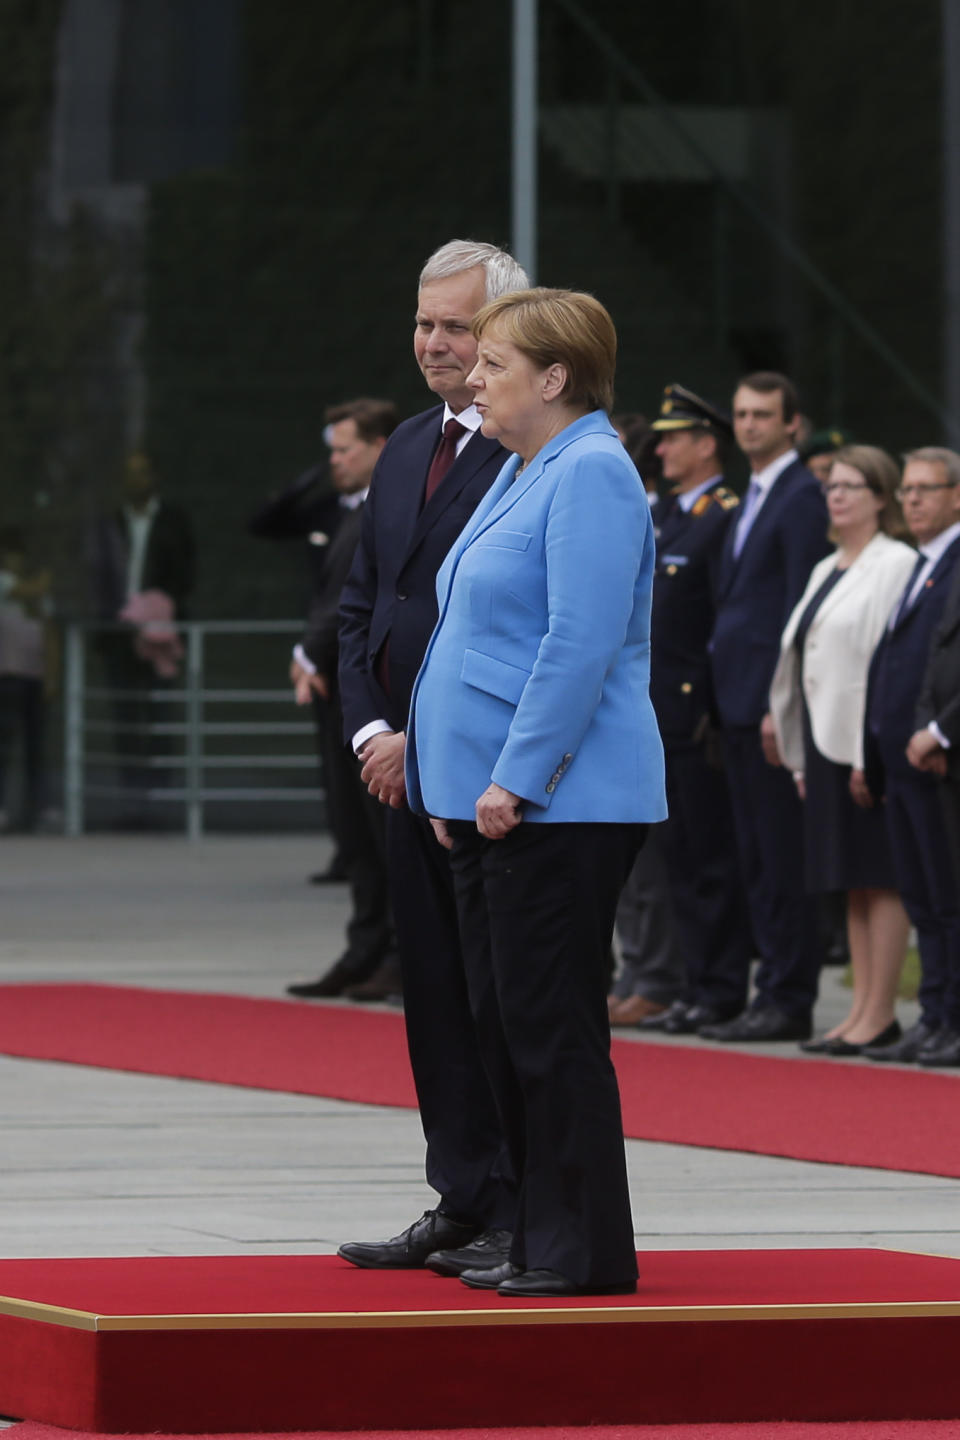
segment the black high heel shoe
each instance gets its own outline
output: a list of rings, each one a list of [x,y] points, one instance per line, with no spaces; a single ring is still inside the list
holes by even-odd
[[[821,1053],[834,1058],[846,1058],[859,1056],[867,1047],[882,1047],[898,1042],[902,1037],[900,1022],[895,1019],[882,1031],[866,1042],[850,1043],[839,1037],[832,1041],[825,1042]]]

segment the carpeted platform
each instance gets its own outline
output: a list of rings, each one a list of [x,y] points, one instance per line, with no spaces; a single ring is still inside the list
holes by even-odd
[[[662,1426],[519,1427],[509,1426],[495,1429],[391,1430],[363,1431],[363,1440],[955,1440],[960,1431],[956,1421],[839,1422],[827,1423],[765,1422],[761,1424],[722,1424]],[[101,1432],[68,1431],[55,1427],[27,1422],[16,1427],[9,1440],[100,1440]],[[284,1440],[344,1440],[344,1431],[285,1432]],[[129,1440],[179,1440],[176,1436],[153,1433],[129,1436]],[[278,1440],[278,1435],[261,1432],[255,1436],[244,1436],[242,1440]],[[241,1440],[238,1435],[219,1435],[201,1440]]]
[[[697,1424],[741,1422],[939,1419],[960,1415],[960,1260],[887,1251],[652,1252],[641,1256],[641,1289],[635,1297],[509,1302],[424,1272],[359,1271],[332,1257],[172,1257],[0,1261],[0,1412],[95,1432],[199,1433],[482,1427]]]
[[[0,1010],[0,1054],[411,1108],[415,1104],[401,1016],[338,1006],[121,987],[52,984],[3,986]],[[631,1138],[751,1152],[807,1160],[960,1177],[960,1074],[945,1075],[805,1058],[769,1058],[707,1047],[614,1041],[613,1050],[622,1092],[625,1134]]]

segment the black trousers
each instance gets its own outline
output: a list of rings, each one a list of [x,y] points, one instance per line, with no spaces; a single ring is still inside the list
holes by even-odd
[[[943,782],[918,772],[916,776],[900,773],[891,764],[886,776],[885,815],[897,886],[910,920],[916,929],[922,976],[918,994],[923,1022],[935,1029],[945,1025],[960,1030],[960,904],[948,830],[944,822],[941,793]]]
[[[689,1002],[736,1014],[746,1005],[753,945],[744,887],[740,878],[730,797],[725,771],[709,760],[703,743],[665,743],[668,819],[659,829],[687,965]]]
[[[338,694],[334,693],[318,712],[327,796],[328,824],[351,890],[352,912],[347,924],[345,960],[358,980],[366,978],[395,947],[388,884],[384,808],[359,777],[361,769],[351,749],[344,744],[342,712]]]
[[[470,997],[482,1051],[520,1188],[511,1259],[523,1268],[553,1268],[579,1284],[615,1285],[633,1280],[637,1274],[618,1087],[611,1060],[606,998],[606,965],[619,895],[645,834],[640,825],[522,823],[500,841],[485,841],[472,822],[449,822],[454,842],[451,858]]]
[[[764,760],[758,727],[725,730],[723,741],[742,879],[746,890],[753,933],[761,958],[756,977],[755,1007],[773,1006],[792,1016],[808,1018],[816,1000],[823,950],[817,907],[806,896],[802,806],[789,771]]]
[[[440,1196],[440,1206],[446,1214],[487,1227],[512,1228],[516,1209],[516,1188],[491,1087],[483,1064],[468,996],[448,852],[439,845],[428,822],[404,808],[385,811],[388,869],[402,978],[407,1041],[427,1148],[425,1177]]]

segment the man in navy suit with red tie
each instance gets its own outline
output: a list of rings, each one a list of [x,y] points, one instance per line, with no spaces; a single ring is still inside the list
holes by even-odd
[[[776,372],[756,372],[742,379],[732,401],[735,439],[751,465],[751,484],[734,524],[729,525],[721,558],[711,657],[716,702],[721,725],[740,861],[760,963],[753,1003],[737,1017],[699,1030],[706,1039],[738,1042],[804,1039],[809,1036],[822,956],[817,913],[805,896],[801,806],[790,772],[781,767],[767,697],[779,654],[781,632],[815,565],[828,551],[826,507],[820,485],[800,461],[793,441],[800,417],[798,396],[790,379]]]
[[[345,1244],[338,1253],[353,1264],[376,1269],[429,1267],[445,1274],[504,1263],[517,1200],[499,1120],[481,1060],[466,988],[447,851],[439,845],[428,822],[407,809],[404,782],[405,731],[413,685],[437,619],[436,576],[443,559],[509,456],[499,443],[484,437],[466,378],[477,360],[471,320],[485,302],[529,284],[522,268],[503,250],[470,241],[452,241],[431,255],[420,276],[414,340],[415,356],[428,387],[442,403],[401,424],[387,443],[372,479],[357,554],[341,598],[340,681],[346,738],[362,767],[362,779],[387,808],[387,861],[402,973],[408,1043],[427,1147],[426,1174],[440,1204],[389,1240]]]
[[[936,773],[917,767],[916,714],[933,641],[945,608],[960,555],[960,454],[936,446],[908,453],[899,494],[906,522],[918,545],[917,563],[871,662],[865,720],[865,771],[851,780],[854,797],[864,804],[885,802],[886,820],[898,890],[917,933],[921,966],[920,1019],[899,1041],[886,1047],[866,1048],[862,1053],[874,1061],[914,1062],[931,1067],[960,1066],[960,900]]]

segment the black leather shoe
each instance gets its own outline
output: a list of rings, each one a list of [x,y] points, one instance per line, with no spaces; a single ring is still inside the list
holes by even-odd
[[[497,1268],[508,1259],[512,1240],[512,1232],[502,1229],[488,1229],[479,1234],[471,1243],[458,1249],[448,1249],[435,1251],[426,1258],[426,1268],[445,1276],[458,1276],[467,1270]]]
[[[360,982],[364,973],[352,959],[341,958],[325,975],[314,981],[293,983],[286,987],[286,993],[299,998],[331,998],[341,995],[347,988]]]
[[[331,866],[328,870],[312,874],[307,878],[310,884],[319,886],[323,885],[346,884],[349,878],[345,871],[339,866]]]
[[[459,1278],[461,1282],[471,1288],[495,1290],[509,1279],[522,1274],[521,1268],[508,1261],[495,1267],[471,1269],[461,1272]]]
[[[344,997],[358,1002],[367,1003],[391,1000],[402,996],[402,982],[399,961],[393,956],[384,959],[368,978],[360,982],[348,983],[342,991]]]
[[[861,1054],[871,1061],[905,1064],[914,1063],[917,1059],[920,1051],[938,1032],[920,1021],[905,1032],[898,1042],[891,1044],[864,1047]]]
[[[803,1052],[809,1054],[820,1054],[829,1053],[829,1048],[839,1037],[829,1037],[821,1035],[800,1042],[798,1048]]]
[[[842,1037],[824,1041],[821,1053],[834,1058],[843,1058],[858,1057],[869,1047],[881,1048],[893,1044],[902,1038],[902,1030],[898,1021],[894,1020],[883,1030],[866,1042],[848,1042]]]
[[[687,1002],[680,1000],[674,1000],[668,1008],[659,1013],[647,1016],[638,1022],[637,1028],[643,1031],[663,1031],[672,1017],[679,1014],[685,1013],[688,1007]]]
[[[423,1216],[398,1235],[383,1241],[345,1243],[337,1252],[340,1257],[361,1268],[383,1268],[392,1269],[423,1268],[429,1255],[445,1247],[455,1248],[467,1244],[479,1231],[479,1226],[454,1220],[437,1209],[424,1212]]]
[[[703,1038],[726,1042],[759,1042],[808,1039],[811,1034],[811,1023],[809,1018],[790,1015],[774,1007],[748,1009],[734,1019],[718,1024],[701,1026],[698,1032]]]
[[[497,1293],[506,1297],[520,1298],[563,1297],[594,1295],[629,1294],[636,1292],[637,1284],[635,1280],[615,1285],[600,1286],[591,1284],[579,1285],[553,1269],[536,1268],[523,1271],[510,1278],[505,1278],[497,1288]]]
[[[918,1063],[925,1068],[943,1068],[960,1066],[960,1031],[946,1027],[936,1033],[934,1039],[922,1046],[917,1056]]]
[[[667,1034],[689,1034],[700,1033],[704,1027],[727,1022],[734,1017],[735,1012],[724,1011],[702,1004],[686,1006],[680,1015],[670,1018],[664,1028]]]

